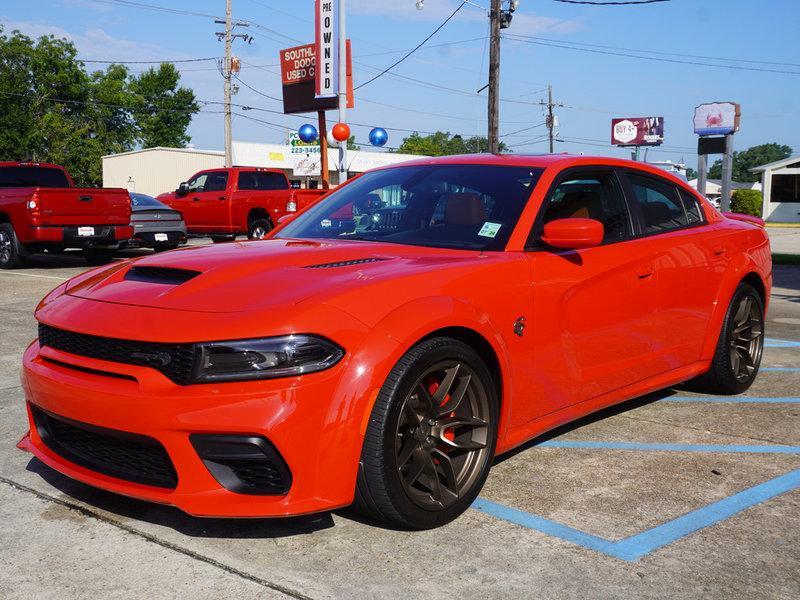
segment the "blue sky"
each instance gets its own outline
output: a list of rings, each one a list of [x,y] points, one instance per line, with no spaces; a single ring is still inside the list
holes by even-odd
[[[611,117],[665,116],[666,142],[650,159],[685,159],[691,167],[696,161],[691,119],[695,105],[707,101],[730,100],[742,103],[742,127],[735,140],[738,149],[773,140],[791,146],[800,154],[800,41],[797,2],[789,0],[681,0],[635,7],[596,7],[564,4],[550,0],[522,0],[508,34],[537,38],[523,42],[507,38],[502,41],[501,134],[508,134],[543,122],[543,110],[534,103],[545,98],[547,83],[553,84],[555,97],[567,106],[558,109],[561,139],[556,150],[625,157],[627,151],[608,146]],[[486,135],[486,97],[473,94],[486,83],[486,12],[468,4],[422,49],[395,69],[393,73],[452,89],[447,91],[387,75],[358,91],[350,122],[389,128],[390,145],[398,145],[406,133],[390,128]],[[90,60],[168,60],[220,56],[224,50],[213,34],[220,28],[210,18],[164,13],[97,0],[6,0],[0,3],[0,20],[7,29],[17,29],[34,36],[51,33],[73,39],[82,58]],[[348,0],[348,34],[353,41],[356,85],[399,57],[433,31],[460,2],[456,0],[425,0],[425,10],[416,11],[413,0]],[[267,95],[280,96],[278,50],[313,39],[313,0],[233,0],[234,16],[259,24],[248,31],[256,37],[252,45],[236,44],[235,51],[243,60],[241,80]],[[298,127],[304,120],[262,111],[247,111],[249,115],[281,126],[275,127],[235,117],[234,140],[278,142],[284,137],[279,127]],[[180,64],[184,80],[201,100],[221,101],[223,82],[212,61]],[[222,115],[210,112],[196,116],[189,131],[197,148],[221,149]],[[224,14],[224,0],[138,0],[142,3],[212,14]],[[517,153],[546,151],[546,144],[535,139],[546,131],[542,126],[503,138]],[[281,104],[241,86],[235,103],[279,111]],[[708,62],[798,73],[790,74],[693,65],[667,61]],[[632,53],[612,48],[646,50],[665,61],[642,60],[608,53]],[[369,127],[357,126],[353,129],[359,142],[365,143]],[[751,61],[733,62],[693,57],[717,57]],[[582,44],[586,52],[555,46]],[[489,0],[474,0],[485,7]]]

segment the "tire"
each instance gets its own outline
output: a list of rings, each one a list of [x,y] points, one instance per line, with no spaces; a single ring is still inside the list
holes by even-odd
[[[442,526],[463,513],[474,502],[488,475],[496,447],[499,403],[495,386],[487,367],[472,348],[452,338],[440,337],[425,341],[410,349],[393,368],[380,391],[372,410],[363,445],[356,488],[354,507],[367,517],[403,528],[419,530]],[[446,395],[440,398],[442,387]]]
[[[265,237],[273,227],[271,221],[268,219],[255,219],[248,225],[248,239],[253,240],[259,240]]]
[[[763,352],[764,336],[764,312],[763,301],[754,287],[746,283],[740,283],[733,296],[726,313],[713,359],[709,371],[693,381],[693,387],[716,394],[730,395],[743,393],[751,386],[758,373]]]
[[[83,254],[85,259],[90,266],[101,266],[112,262],[114,255],[114,250],[102,248],[83,248]]]
[[[27,255],[28,254],[18,239],[12,225],[8,223],[0,223],[0,269],[15,269],[24,266]]]

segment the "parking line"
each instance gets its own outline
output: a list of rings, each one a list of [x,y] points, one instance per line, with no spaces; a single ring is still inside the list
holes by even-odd
[[[480,497],[472,504],[472,508],[489,515],[563,540],[626,561],[634,561],[658,549],[681,539],[697,531],[729,518],[753,506],[800,487],[800,468],[755,486],[642,532],[617,541],[608,540],[530,513],[502,505]]]
[[[753,453],[776,454],[800,454],[800,446],[776,445],[725,445],[703,444],[678,444],[596,441],[564,440],[549,440],[536,445],[538,447],[581,449],[600,449],[634,451],[700,452],[715,453]]]
[[[791,348],[800,347],[800,341],[788,340],[777,339],[771,338],[765,338],[765,347],[782,347]]]
[[[713,396],[709,397],[699,396],[671,396],[659,400],[659,402],[705,403],[717,403],[726,404],[730,403],[757,404],[796,404],[800,403],[800,397],[759,397],[737,396]]]
[[[59,277],[46,275],[42,275],[29,273],[24,273],[12,271],[0,271],[0,274],[7,275],[26,276],[24,277],[40,278],[57,280],[61,281],[65,281],[69,278],[63,277]]]

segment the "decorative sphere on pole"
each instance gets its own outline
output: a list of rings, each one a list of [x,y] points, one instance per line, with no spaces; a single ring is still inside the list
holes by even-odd
[[[306,123],[299,128],[298,133],[300,140],[306,143],[312,143],[317,140],[318,134],[317,130],[313,125]]]
[[[369,135],[369,139],[370,143],[374,146],[382,147],[387,143],[388,139],[388,134],[386,130],[379,127],[375,127],[370,131]]]
[[[349,139],[351,133],[348,125],[344,123],[336,123],[332,129],[332,135],[335,140],[339,142],[344,142]]]

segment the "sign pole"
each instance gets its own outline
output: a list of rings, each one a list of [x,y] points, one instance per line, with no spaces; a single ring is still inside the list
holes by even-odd
[[[698,154],[698,170],[697,191],[704,197],[706,197],[707,168],[708,163],[706,154]]]
[[[722,169],[722,177],[720,209],[723,213],[730,211],[730,207],[732,184],[732,167],[733,145],[733,135],[729,134],[725,136],[725,152],[723,156]]]
[[[347,62],[346,37],[345,0],[339,0],[338,5],[339,10],[338,21],[339,34],[338,41],[338,97],[339,123],[346,123],[347,89]],[[340,185],[347,181],[347,140],[339,143],[339,173],[338,184]]]
[[[318,127],[320,144],[321,174],[322,185],[323,189],[330,189],[328,158],[328,149],[327,132],[326,115],[324,110],[320,110],[318,113]]]

